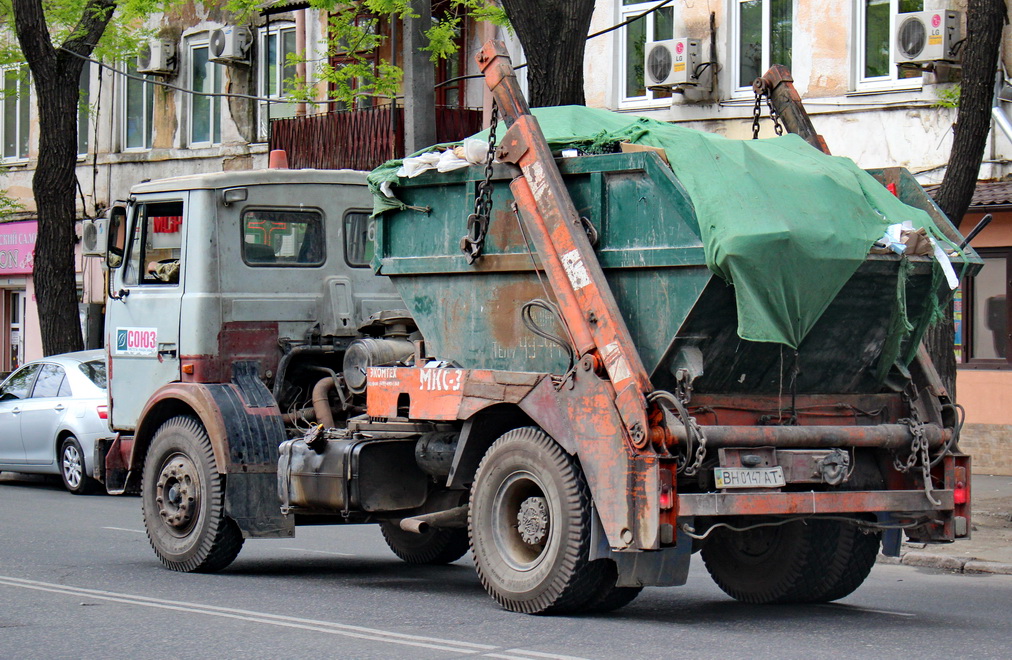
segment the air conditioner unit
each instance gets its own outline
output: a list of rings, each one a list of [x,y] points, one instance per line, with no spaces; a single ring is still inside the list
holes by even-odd
[[[247,54],[252,41],[252,36],[250,30],[241,26],[226,26],[212,31],[210,38],[210,60],[215,62],[226,63],[243,62],[247,61]]]
[[[686,38],[670,39],[646,43],[645,62],[645,82],[647,87],[669,87],[698,84],[698,71],[701,60],[701,48],[699,40]]]
[[[83,221],[81,241],[83,256],[94,256],[101,257],[105,256],[106,248],[106,223],[104,219],[97,219]]]
[[[163,39],[152,39],[141,46],[137,59],[137,64],[136,68],[138,73],[146,73],[167,75],[175,73],[176,59],[176,49],[174,41]]]
[[[958,57],[953,47],[961,40],[961,12],[942,10],[904,13],[898,14],[896,18],[895,45],[894,62],[899,63],[919,63],[935,61],[956,61]]]

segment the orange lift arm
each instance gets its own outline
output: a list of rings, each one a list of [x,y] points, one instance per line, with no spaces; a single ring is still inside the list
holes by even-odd
[[[575,342],[578,357],[592,356],[598,371],[606,372],[614,389],[616,407],[625,427],[625,434],[635,448],[641,449],[649,444],[651,436],[646,397],[653,387],[555,162],[543,133],[521,92],[504,43],[500,41],[489,41],[475,57],[508,127],[496,154],[500,161],[518,165],[524,175],[514,179],[510,185],[521,217],[534,243],[563,318]]]

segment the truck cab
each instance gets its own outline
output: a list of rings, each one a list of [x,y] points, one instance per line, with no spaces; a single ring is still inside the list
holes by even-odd
[[[326,364],[329,355],[338,369],[343,349],[358,336],[358,327],[373,313],[402,306],[390,282],[370,271],[371,199],[363,173],[351,171],[269,170],[182,176],[136,185],[126,203],[114,207],[107,222],[109,285],[106,319],[106,339],[110,371],[110,426],[120,434],[114,453],[106,483],[111,490],[136,489],[140,474],[130,468],[133,453],[135,465],[156,426],[173,414],[195,408],[203,386],[232,383],[237,364],[286,405],[296,405],[298,377],[281,387],[286,370],[291,378],[300,368],[299,355],[315,354],[314,365]]]

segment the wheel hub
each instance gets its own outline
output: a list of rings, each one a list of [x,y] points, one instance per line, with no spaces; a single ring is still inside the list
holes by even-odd
[[[529,497],[521,503],[517,516],[519,532],[523,541],[530,545],[536,545],[542,543],[545,539],[548,526],[548,515],[546,499],[542,497]]]
[[[67,482],[71,487],[76,488],[80,483],[82,476],[82,467],[79,454],[73,446],[69,446],[64,450],[63,463],[63,471]]]
[[[198,508],[196,467],[189,460],[177,457],[166,463],[161,471],[156,485],[158,512],[164,523],[174,529],[183,530],[191,524]]]

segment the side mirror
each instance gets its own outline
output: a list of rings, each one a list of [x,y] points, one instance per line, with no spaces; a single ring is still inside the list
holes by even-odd
[[[125,252],[126,234],[126,208],[122,206],[114,206],[110,209],[105,222],[107,231],[106,236],[107,243],[106,258],[106,263],[109,269],[116,269],[122,265]]]

